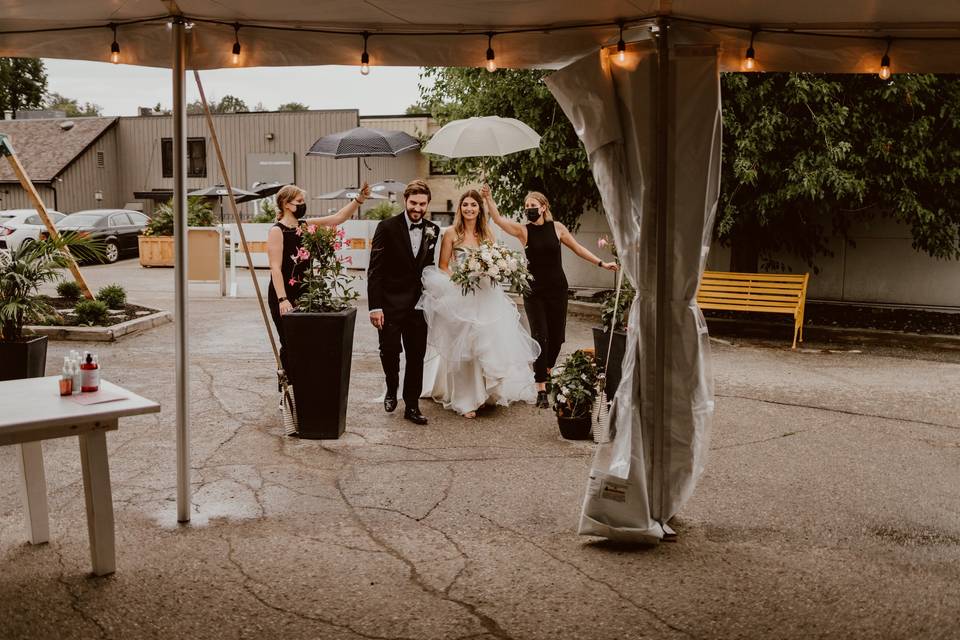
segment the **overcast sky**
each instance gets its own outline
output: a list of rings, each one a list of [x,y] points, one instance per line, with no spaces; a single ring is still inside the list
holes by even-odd
[[[228,94],[241,98],[252,109],[261,101],[266,110],[274,110],[284,102],[301,102],[313,109],[358,108],[361,115],[385,115],[402,114],[408,106],[418,101],[418,67],[372,67],[369,76],[361,76],[358,66],[321,66],[317,67],[285,67],[213,70],[200,73],[208,100],[219,99]],[[94,62],[45,59],[48,78],[48,90],[79,101],[96,103],[103,108],[103,115],[136,115],[138,106],[152,107],[158,103],[167,108],[171,105],[171,75],[169,70]],[[187,102],[199,99],[192,72],[187,73]]]

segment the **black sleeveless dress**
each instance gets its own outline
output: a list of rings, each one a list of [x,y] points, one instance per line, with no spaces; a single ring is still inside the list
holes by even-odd
[[[561,247],[554,221],[548,220],[541,225],[530,224],[526,226],[528,236],[525,250],[529,270],[534,279],[531,285],[531,292],[524,297],[524,307],[532,336],[540,346],[540,354],[534,365],[535,381],[539,383],[546,382],[549,377],[548,370],[554,366],[565,338],[568,285],[562,266]]]
[[[302,237],[297,234],[297,227],[287,227],[278,221],[274,226],[279,228],[283,234],[283,252],[281,268],[284,283],[285,295],[290,303],[295,306],[303,288],[302,281],[303,277],[310,265],[310,261],[306,261],[294,263],[291,256],[296,254],[302,245]],[[268,289],[268,304],[280,341],[280,353],[281,361],[285,371],[289,371],[286,360],[285,347],[285,339],[279,306],[278,296],[271,277]],[[291,279],[296,281],[291,285]]]

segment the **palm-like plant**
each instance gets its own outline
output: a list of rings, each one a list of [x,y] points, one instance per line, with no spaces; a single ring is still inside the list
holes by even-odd
[[[50,238],[30,243],[22,243],[20,247],[7,253],[0,252],[0,341],[22,341],[23,327],[27,322],[42,322],[59,317],[55,309],[39,295],[39,288],[44,284],[62,279],[62,270],[69,267],[71,260],[71,252],[78,258],[98,258],[102,256],[101,244],[75,235],[54,239]]]

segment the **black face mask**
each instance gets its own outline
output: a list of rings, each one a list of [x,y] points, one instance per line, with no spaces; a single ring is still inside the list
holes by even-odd
[[[300,204],[296,205],[296,209],[294,213],[295,216],[298,220],[303,218],[306,215],[307,207],[305,203]]]
[[[524,210],[527,220],[531,222],[535,222],[541,217],[541,213],[539,208],[530,207]]]

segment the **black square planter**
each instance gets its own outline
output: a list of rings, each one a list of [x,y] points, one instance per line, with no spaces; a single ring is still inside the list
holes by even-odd
[[[607,373],[605,388],[608,399],[613,398],[622,376],[622,363],[625,351],[626,339],[626,332],[618,330],[614,331],[612,346],[610,342],[610,334],[602,329],[594,327],[593,332],[594,345],[598,369],[603,372],[606,362],[608,345],[610,349],[610,361]]]
[[[46,336],[38,336],[22,342],[0,342],[0,381],[40,377],[45,376],[45,369],[48,340]]]
[[[309,439],[337,439],[344,433],[352,358],[352,349],[357,309],[351,308],[340,312],[320,313],[292,312],[283,316],[287,360],[294,389],[299,437]]]

